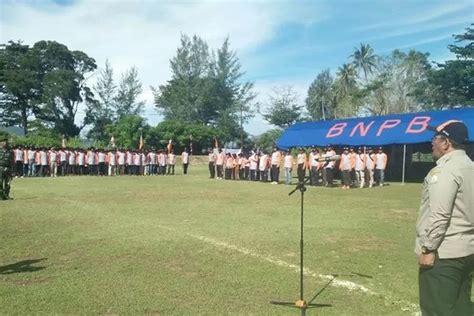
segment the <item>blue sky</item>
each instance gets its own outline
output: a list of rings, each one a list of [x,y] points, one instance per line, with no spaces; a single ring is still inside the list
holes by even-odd
[[[406,51],[413,49],[430,53],[430,59],[439,62],[453,58],[446,46],[453,43],[453,34],[459,34],[474,21],[474,1],[415,1],[401,0],[355,1],[343,0],[321,1],[260,1],[202,1],[62,0],[20,1],[0,0],[0,41],[21,40],[31,45],[40,40],[55,40],[67,45],[71,49],[84,51],[96,60],[99,67],[103,67],[106,59],[110,61],[118,81],[121,73],[132,66],[136,66],[145,91],[141,97],[146,103],[145,114],[150,124],[156,124],[161,118],[153,107],[153,98],[150,87],[166,83],[170,76],[169,59],[173,57],[179,44],[180,33],[197,34],[207,41],[212,49],[218,49],[226,36],[230,37],[231,45],[240,59],[246,80],[254,81],[259,102],[264,105],[268,102],[268,96],[274,87],[290,86],[298,93],[300,103],[304,102],[309,85],[319,72],[329,68],[334,74],[338,67],[349,61],[349,56],[360,43],[370,44],[378,55],[385,55],[398,48]],[[271,128],[258,115],[245,126],[247,131],[255,135]],[[82,119],[84,112],[79,110],[78,120]]]

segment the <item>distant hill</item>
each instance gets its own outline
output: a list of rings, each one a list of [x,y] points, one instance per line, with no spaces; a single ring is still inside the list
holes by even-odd
[[[12,127],[0,127],[0,130],[5,131],[10,134],[18,136],[24,136],[24,130],[22,128],[14,126],[10,126]]]

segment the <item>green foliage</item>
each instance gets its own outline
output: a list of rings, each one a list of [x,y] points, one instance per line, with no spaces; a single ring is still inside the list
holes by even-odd
[[[30,118],[33,113],[35,105],[40,100],[40,89],[41,83],[39,78],[40,64],[37,55],[26,45],[24,45],[20,42],[14,42],[10,41],[9,43],[0,48],[0,124],[6,126],[14,125],[22,127],[26,135],[29,130],[29,126]]]
[[[115,96],[113,104],[115,108],[115,115],[119,118],[130,115],[140,115],[143,109],[145,102],[143,101],[137,101],[138,97],[142,92],[142,86],[138,78],[138,73],[136,68],[132,67],[127,71],[123,74],[117,91],[117,95]]]
[[[42,147],[49,148],[53,147],[58,148],[62,145],[62,138],[58,134],[51,130],[44,129],[36,131],[30,133],[25,136],[13,137],[13,145],[32,146],[38,148]]]
[[[200,124],[190,124],[176,120],[166,120],[161,122],[155,127],[148,130],[146,137],[146,143],[147,147],[158,148],[164,149],[167,145],[170,139],[171,139],[175,149],[175,152],[180,152],[185,148],[189,148],[191,141],[193,148],[193,153],[200,153],[204,150],[213,146],[213,142],[214,138],[221,139],[223,135],[222,132],[214,128]]]
[[[308,94],[306,100],[306,108],[310,116],[314,120],[325,120],[334,118],[335,98],[335,90],[333,84],[333,79],[330,73],[329,69],[327,69],[318,74],[315,80],[311,84],[308,90]]]
[[[474,29],[469,26],[464,34],[455,35],[456,43],[466,42],[465,46],[449,45],[448,47],[456,56],[456,60],[450,60],[443,64],[437,64],[436,68],[430,70],[426,81],[419,85],[416,95],[425,109],[439,109],[448,108],[456,106],[464,106],[474,104]]]
[[[363,72],[364,76],[366,82],[368,82],[368,75],[370,75],[377,66],[378,56],[374,54],[374,50],[369,44],[365,44],[361,43],[359,48],[354,48],[354,52],[351,56],[353,63],[358,70]]]
[[[79,104],[83,102],[87,103],[93,101],[93,94],[86,82],[86,76],[97,68],[95,60],[84,53],[80,51],[70,51],[65,45],[52,41],[41,41],[34,44],[32,48],[33,53],[38,59],[40,66],[39,76],[41,84],[41,99],[35,110],[35,114],[36,118],[44,122],[45,125],[53,127],[57,133],[69,136],[77,136],[84,126],[76,126],[75,119]]]
[[[87,104],[85,123],[92,126],[87,135],[89,139],[105,142],[109,139],[106,128],[108,125],[112,124],[115,118],[114,108],[116,92],[116,86],[113,80],[113,70],[107,59],[104,67],[106,68],[100,70],[98,79],[94,87],[94,90],[96,94],[96,100]]]
[[[256,136],[255,145],[256,147],[261,149],[268,153],[272,150],[272,148],[276,145],[276,141],[280,138],[284,130],[280,129],[273,129],[268,131],[267,131],[257,137]]]
[[[107,129],[108,134],[114,136],[117,147],[122,148],[130,148],[136,149],[139,147],[140,133],[142,132],[144,138],[150,128],[147,124],[144,118],[138,115],[125,115],[118,120],[117,123],[108,126]],[[105,144],[102,141],[101,144]]]
[[[273,89],[273,95],[270,96],[270,103],[267,108],[266,112],[262,113],[265,120],[269,123],[273,125],[283,129],[288,127],[301,119],[301,114],[302,106],[297,104],[297,96],[292,87],[288,86],[289,87],[281,87]]]

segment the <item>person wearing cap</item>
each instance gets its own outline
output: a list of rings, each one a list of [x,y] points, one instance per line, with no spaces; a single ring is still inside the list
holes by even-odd
[[[357,153],[355,157],[355,166],[354,171],[355,169],[356,182],[359,188],[363,188],[365,184],[365,173],[367,158],[367,154],[363,152],[363,150],[360,146],[357,150]]]
[[[285,182],[288,186],[289,185],[291,184],[292,174],[291,175],[293,167],[295,164],[293,157],[290,150],[287,150],[285,153],[284,161],[285,175]]]
[[[420,206],[416,227],[416,233],[415,252],[418,256],[419,268],[419,290],[420,304],[422,315],[472,315],[471,302],[471,274],[474,270],[474,164],[466,154],[464,145],[468,139],[468,133],[466,125],[458,121],[450,121],[438,127],[432,141],[432,155],[437,165],[429,172],[424,181]]]
[[[309,156],[310,174],[310,185],[315,186],[319,184],[319,173],[321,164],[319,160],[321,157],[317,148],[313,147],[311,152]]]
[[[374,179],[375,159],[375,155],[374,150],[370,147],[367,148],[368,152],[366,162],[366,177],[365,177],[368,184],[369,188],[372,188],[374,183]]]
[[[342,189],[350,189],[351,179],[351,172],[354,166],[353,167],[354,164],[351,156],[349,152],[349,148],[345,147],[340,159],[339,168],[341,170],[342,174]]]
[[[325,162],[323,166],[324,170],[325,170],[326,180],[325,186],[328,187],[333,187],[334,171],[335,165],[336,167],[336,162],[333,160],[331,160],[331,157],[336,156],[336,153],[332,146],[329,145],[326,152],[325,157]]]
[[[379,146],[377,154],[375,156],[375,164],[376,176],[379,187],[384,185],[384,177],[385,171],[387,164],[387,155],[383,152],[383,148]]]
[[[274,184],[278,184],[279,182],[279,177],[281,161],[281,154],[279,150],[278,151],[276,147],[274,147],[272,152],[271,159],[271,183]]]
[[[213,150],[214,149],[209,149],[208,152],[208,166],[210,177],[208,178],[213,179],[214,179],[216,174],[215,163],[217,157]]]
[[[8,200],[12,199],[10,196],[10,184],[12,177],[12,168],[14,160],[13,152],[8,148],[8,134],[4,134],[0,135],[0,200]]]
[[[181,158],[183,169],[183,174],[186,176],[189,165],[189,154],[187,148],[184,148],[184,151],[182,153]]]
[[[297,156],[297,172],[298,180],[300,183],[304,182],[305,175],[306,171],[307,157],[305,152],[303,148],[300,148],[300,150]]]

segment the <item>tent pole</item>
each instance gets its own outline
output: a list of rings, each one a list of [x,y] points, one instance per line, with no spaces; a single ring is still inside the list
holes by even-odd
[[[403,147],[403,158],[402,175],[402,185],[405,184],[405,172],[406,156],[406,144],[404,144]]]

